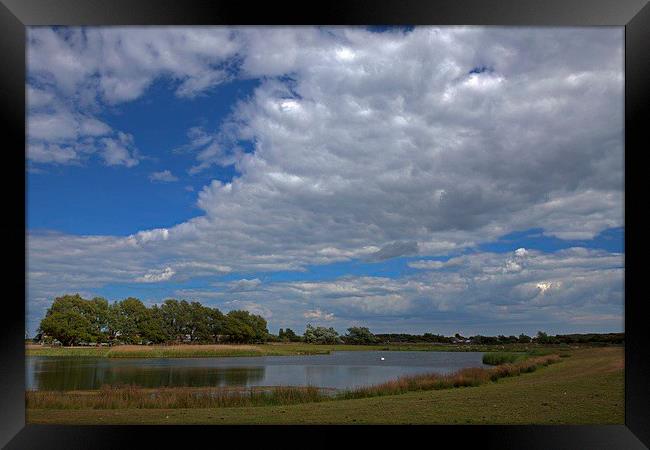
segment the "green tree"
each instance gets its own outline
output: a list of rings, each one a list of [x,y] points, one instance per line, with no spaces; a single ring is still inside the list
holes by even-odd
[[[138,299],[130,297],[117,303],[111,314],[112,325],[111,330],[116,338],[121,342],[128,344],[136,344],[141,342],[144,325],[148,318],[148,312],[146,306]]]
[[[538,331],[536,337],[536,342],[541,344],[545,344],[548,343],[549,339],[547,333],[540,331]]]
[[[163,321],[163,327],[166,335],[172,340],[179,341],[183,341],[184,324],[181,318],[181,307],[179,302],[174,299],[168,299],[163,302],[160,308]]]
[[[376,337],[370,331],[367,327],[352,327],[347,329],[348,333],[344,337],[345,343],[358,344],[371,344],[377,341]]]
[[[289,341],[292,342],[298,342],[301,340],[300,336],[296,335],[296,334],[291,328],[287,328],[284,332],[284,338]]]
[[[523,334],[520,334],[518,338],[518,342],[523,343],[529,343],[531,342],[531,338],[528,336],[522,333]]]
[[[210,308],[205,307],[198,302],[192,302],[187,305],[187,312],[186,331],[189,338],[190,342],[207,342],[211,340],[210,325],[209,327],[208,315],[210,312]]]
[[[244,343],[255,342],[262,342],[266,339],[268,334],[267,323],[265,319],[258,315],[254,315],[247,311],[239,310],[234,310],[226,313],[225,328],[225,332],[231,341]]]
[[[50,308],[47,310],[45,318],[40,322],[39,332],[57,340],[66,346],[74,345],[79,343],[92,341],[94,337],[94,330],[90,308],[87,301],[82,298],[79,294],[74,295],[66,295],[56,298]]]
[[[211,342],[219,342],[220,338],[226,334],[225,327],[225,323],[226,319],[222,312],[217,308],[207,308],[207,321],[210,338]]]
[[[107,339],[108,326],[109,310],[109,305],[106,299],[100,297],[96,297],[87,302],[86,309],[87,317],[91,324],[91,328],[90,332],[92,336],[92,340],[96,342],[105,342]]]
[[[304,341],[310,343],[327,344],[331,344],[340,343],[341,339],[337,331],[333,327],[328,328],[320,326],[314,327],[310,324],[308,324],[305,331],[304,336]]]
[[[167,334],[167,330],[165,326],[162,311],[157,305],[153,305],[147,312],[145,320],[141,323],[141,336],[145,341],[155,343],[162,343],[171,340],[171,336]]]

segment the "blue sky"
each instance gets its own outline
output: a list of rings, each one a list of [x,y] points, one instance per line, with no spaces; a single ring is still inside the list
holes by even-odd
[[[27,197],[28,249],[28,329],[33,331],[54,296],[75,292],[114,300],[134,295],[151,304],[169,297],[195,299],[222,309],[247,309],[267,317],[271,331],[289,326],[301,331],[307,322],[336,326],[365,325],[378,332],[506,333],[617,331],[622,329],[624,250],[622,138],[622,95],[622,33],[620,29],[380,28],[162,28],[30,28],[28,40],[28,174]]]

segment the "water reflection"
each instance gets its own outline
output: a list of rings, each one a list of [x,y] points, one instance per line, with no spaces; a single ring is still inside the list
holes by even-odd
[[[321,387],[344,388],[381,383],[404,375],[431,372],[445,373],[467,367],[482,367],[482,352],[400,352],[360,351],[356,352],[337,352],[327,355],[294,356],[282,357],[145,359],[72,358],[28,357],[26,363],[27,388],[46,390],[75,390],[98,389],[104,384],[113,385],[128,384],[151,388],[180,386],[193,387],[308,385]]]
[[[53,390],[74,390],[97,389],[105,384],[110,385],[128,384],[144,387],[165,387],[242,386],[255,385],[264,379],[265,368],[261,366],[255,367],[226,367],[222,368],[190,367],[179,367],[171,365],[137,366],[133,364],[125,365],[115,364],[104,359],[94,359],[80,363],[78,359],[55,359],[46,360],[37,360],[28,365],[28,389]]]

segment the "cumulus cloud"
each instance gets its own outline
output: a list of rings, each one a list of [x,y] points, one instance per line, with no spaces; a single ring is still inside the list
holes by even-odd
[[[232,30],[224,28],[126,27],[69,28],[56,30],[43,26],[28,29],[28,60],[29,82],[27,86],[29,157],[34,163],[54,163],[63,164],[80,161],[90,153],[98,153],[107,165],[121,165],[132,167],[138,163],[132,152],[124,146],[119,133],[112,139],[84,143],[84,151],[79,144],[84,137],[108,135],[112,130],[93,115],[107,105],[116,105],[139,98],[157,78],[166,78],[176,82],[176,95],[184,98],[193,97],[229,79],[228,72],[223,66],[229,66],[227,59],[236,53],[240,44],[232,38]],[[54,145],[66,141],[66,151],[75,157],[61,157],[60,147]]]
[[[167,267],[162,270],[155,271],[151,271],[143,276],[135,278],[135,282],[151,283],[165,281],[169,280],[173,275],[174,277],[175,271],[171,267]]]
[[[149,177],[150,181],[155,182],[173,182],[178,181],[178,178],[172,174],[170,170],[162,170],[164,171],[154,172],[149,175]]]
[[[132,149],[133,145],[133,137],[128,134],[118,132],[117,139],[107,138],[102,139],[101,142],[103,146],[101,153],[106,165],[110,166],[121,165],[128,167],[132,167],[138,164],[139,160],[134,156],[135,150]]]
[[[29,236],[30,274],[41,273],[36,286],[54,285],[66,277],[84,288],[144,276],[151,266],[177,269],[177,262],[195,263],[182,269],[188,278],[212,264],[244,273],[289,270],[353,259],[372,261],[418,254],[424,259],[410,264],[423,278],[396,280],[377,278],[283,285],[296,299],[315,291],[321,298],[343,298],[336,308],[315,305],[300,309],[330,311],[338,318],[364,314],[387,316],[415,311],[424,304],[436,311],[455,310],[469,298],[466,314],[488,314],[517,312],[519,303],[494,304],[494,298],[537,298],[537,302],[588,304],[603,317],[609,315],[585,300],[589,281],[605,289],[593,299],[617,294],[613,286],[620,281],[621,268],[600,273],[601,280],[580,265],[575,279],[531,276],[531,263],[554,265],[553,259],[531,258],[532,249],[496,260],[467,257],[453,271],[423,257],[449,254],[521,229],[542,228],[545,234],[565,239],[589,239],[604,229],[623,225],[623,33],[621,29],[418,27],[409,32],[372,33],[361,28],[158,28],[30,30],[28,61],[30,76],[30,159],[44,163],[73,163],[96,151],[109,164],[136,165],[138,158],[133,139],[116,130],[106,131],[91,113],[93,106],[126,102],[142,96],[157,77],[168,77],[178,97],[197,95],[232,78],[260,78],[252,94],[235,105],[230,115],[214,129],[194,128],[188,131],[188,144],[176,150],[193,158],[191,173],[207,172],[214,166],[234,166],[238,174],[230,183],[214,180],[198,192],[199,216],[164,230],[144,230],[129,237],[48,235]],[[583,266],[606,257],[577,251],[563,256]],[[543,302],[537,284],[560,281],[563,288],[544,290]],[[285,304],[277,301],[272,305],[275,318]],[[108,272],[98,261],[111,260]],[[489,284],[495,280],[511,280],[511,284]]]
[[[510,261],[519,257],[514,253],[475,253],[454,259],[455,270],[445,271],[438,270],[422,271],[399,278],[376,276],[346,276],[331,280],[256,283],[255,289],[233,289],[237,282],[215,284],[212,290],[185,290],[180,293],[225,307],[235,294],[240,302],[263,304],[273,311],[277,326],[302,329],[306,320],[327,321],[341,330],[360,323],[367,324],[376,332],[394,332],[412,330],[454,333],[461,322],[468,333],[504,332],[533,334],[539,329],[564,333],[576,326],[605,330],[619,330],[623,328],[624,274],[622,255],[581,248],[573,248],[552,253],[529,250],[521,271],[506,270]]]

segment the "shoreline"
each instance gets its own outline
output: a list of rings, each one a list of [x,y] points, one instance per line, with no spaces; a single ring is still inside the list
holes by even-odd
[[[38,345],[26,345],[26,356],[57,357],[137,358],[188,358],[285,356],[327,355],[334,351],[426,351],[449,352],[517,352],[528,353],[538,351],[565,351],[583,348],[598,348],[598,346],[526,344],[486,345],[460,344],[378,344],[364,345],[354,344],[316,344],[294,343],[267,343],[263,344],[209,344],[175,345],[166,346],[162,345],[124,345],[109,347],[49,347]]]

